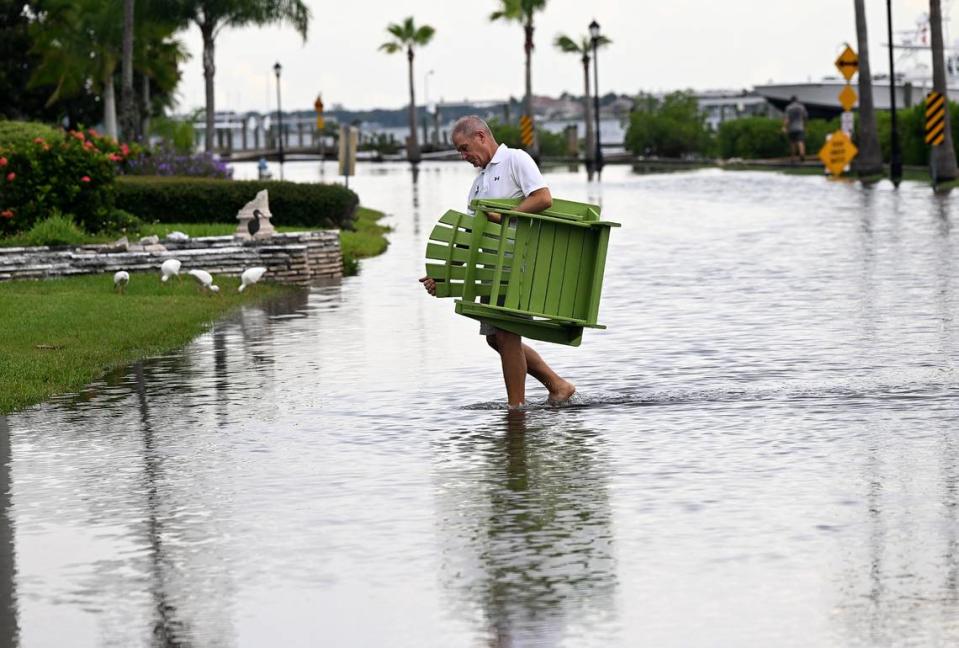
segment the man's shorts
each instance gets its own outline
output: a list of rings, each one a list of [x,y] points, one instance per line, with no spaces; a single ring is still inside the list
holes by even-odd
[[[789,131],[788,134],[789,141],[795,143],[804,141],[804,131]]]

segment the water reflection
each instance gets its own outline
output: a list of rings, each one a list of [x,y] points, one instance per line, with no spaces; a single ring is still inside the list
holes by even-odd
[[[20,645],[20,636],[17,606],[15,546],[11,506],[11,485],[10,468],[12,463],[10,433],[6,416],[0,415],[0,641],[4,645],[14,647]]]
[[[504,414],[499,424],[459,433],[437,445],[436,487],[443,495],[438,503],[440,532],[444,539],[442,579],[460,604],[454,613],[467,612],[485,630],[489,646],[555,645],[582,632],[596,641],[596,625],[612,616],[617,576],[607,478],[609,471],[603,438],[584,427],[574,414],[557,422],[553,416],[526,412]]]

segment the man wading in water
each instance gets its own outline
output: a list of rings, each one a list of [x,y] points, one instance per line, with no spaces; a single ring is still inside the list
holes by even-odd
[[[477,116],[468,116],[460,119],[454,124],[451,137],[453,144],[463,159],[481,170],[471,188],[466,205],[476,198],[524,198],[514,209],[528,213],[537,213],[552,206],[552,197],[543,177],[532,158],[524,151],[497,144],[486,122]],[[558,404],[569,400],[575,392],[575,386],[555,373],[535,350],[522,342],[522,337],[514,333],[498,329],[486,322],[481,322],[480,334],[485,335],[489,345],[500,354],[509,408],[519,408],[525,404],[525,377],[528,372],[548,389],[550,404]],[[435,281],[427,276],[419,280],[431,295],[435,295]],[[500,214],[488,213],[488,219],[497,223],[501,221]]]

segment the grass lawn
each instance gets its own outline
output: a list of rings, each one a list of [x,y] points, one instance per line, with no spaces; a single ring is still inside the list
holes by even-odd
[[[39,281],[0,282],[0,409],[0,415],[39,402],[55,394],[77,390],[108,370],[182,346],[209,327],[213,321],[243,303],[250,303],[300,288],[264,283],[238,294],[238,277],[217,276],[220,294],[201,294],[191,277],[162,284],[157,273],[133,273],[125,295],[113,292],[112,275],[91,275]]]

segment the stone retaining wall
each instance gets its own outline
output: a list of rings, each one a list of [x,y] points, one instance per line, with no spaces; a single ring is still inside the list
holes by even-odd
[[[139,246],[95,245],[57,248],[41,247],[0,248],[0,281],[16,279],[37,279],[82,274],[112,273],[119,270],[159,272],[160,263],[174,257],[182,262],[181,274],[193,268],[204,269],[212,274],[239,275],[246,267],[265,266],[268,270],[265,279],[290,284],[306,285],[316,279],[342,277],[342,259],[338,230],[318,231],[278,234],[269,239],[250,241],[236,239],[231,236],[201,237],[182,241],[162,240],[162,246],[154,246],[148,251]]]

